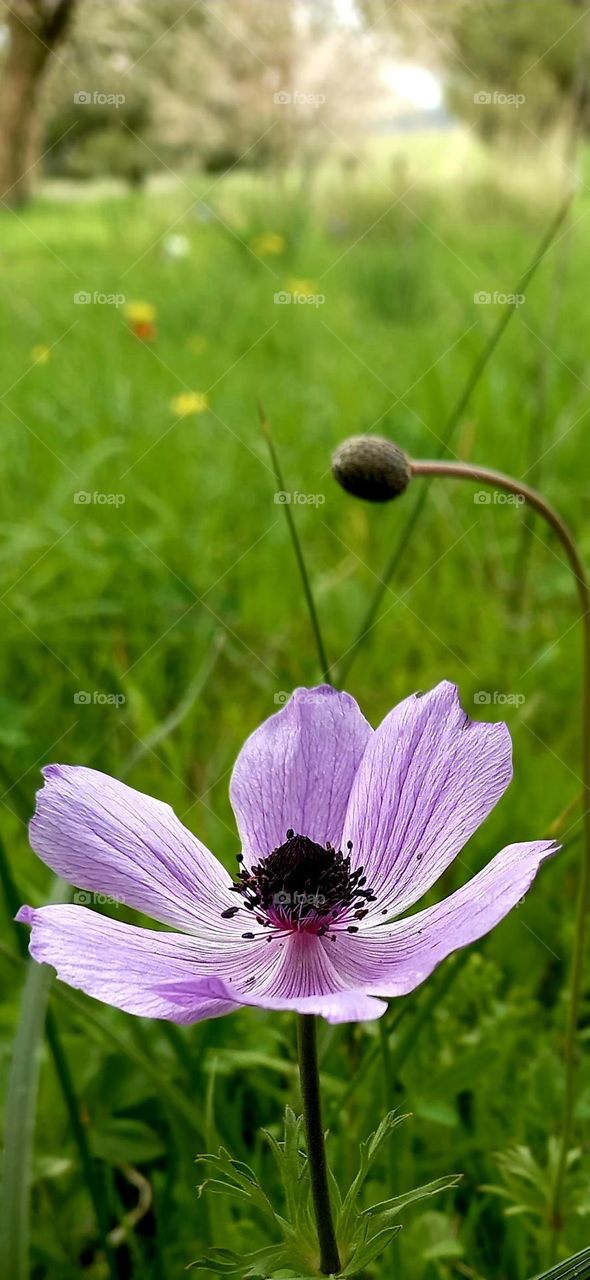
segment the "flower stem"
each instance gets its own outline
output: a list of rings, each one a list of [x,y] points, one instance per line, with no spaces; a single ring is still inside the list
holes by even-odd
[[[441,429],[439,455],[443,456],[450,447],[460,420],[490,360],[519,304],[516,300],[524,293],[543,260],[568,213],[573,197],[573,190],[566,197],[548,227],[529,264],[515,287],[513,296],[515,301],[505,306],[485,345],[476,359],[462,388]],[[412,537],[425,505],[427,494],[426,486],[409,514],[398,541],[382,572],[373,598],[363,619],[356,638],[339,670],[338,685],[344,684],[364,637],[370,632],[375,624],[383,598]]]
[[[578,887],[570,993],[565,1049],[565,1083],[561,1142],[552,1200],[552,1228],[555,1239],[562,1225],[563,1194],[568,1152],[572,1136],[577,1068],[577,1035],[582,995],[585,948],[590,904],[590,589],[587,574],[572,533],[559,515],[536,490],[520,481],[495,470],[474,465],[435,460],[411,462],[412,475],[427,477],[440,476],[453,479],[463,479],[501,489],[521,498],[546,521],[557,535],[565,551],[575,580],[579,598],[583,631],[583,663],[581,708],[584,847]]]
[[[320,1252],[320,1265],[322,1273],[326,1275],[338,1274],[341,1267],[333,1221],[328,1180],[328,1174],[322,1116],[317,1051],[316,1020],[315,1015],[298,1015],[298,1044],[300,1081],[307,1141],[307,1148],[313,1205]]]
[[[323,640],[310,581],[290,502],[285,502],[283,505],[291,539],[300,574],[316,645],[321,673],[325,683],[331,683],[330,668]],[[270,425],[261,405],[259,405],[261,428],[267,444],[273,468],[280,491],[285,492],[285,484],[276,448],[272,436]]]

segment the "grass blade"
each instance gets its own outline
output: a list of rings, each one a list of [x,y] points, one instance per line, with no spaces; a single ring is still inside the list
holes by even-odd
[[[5,1143],[2,1194],[0,1202],[0,1274],[14,1280],[28,1280],[30,1248],[30,1195],[36,1110],[40,1065],[40,1048],[44,1032],[48,999],[53,977],[51,967],[31,962],[28,967],[7,1090]],[[52,903],[64,901],[66,886],[59,880],[55,885],[50,899]]]
[[[322,636],[315,603],[299,537],[290,505],[287,501],[284,505],[285,514],[301,578],[317,648],[320,668],[323,680],[327,683],[331,683],[330,669]],[[259,406],[261,426],[269,451],[277,482],[281,491],[285,492],[285,484],[278,456],[271,433],[270,424],[261,406]]]
[[[534,1280],[590,1280],[590,1246],[575,1255],[535,1277]]]
[[[355,660],[363,639],[372,630],[385,594],[406,551],[424,508],[430,486],[425,485],[420,492],[404,526],[400,537],[380,576],[376,590],[360,626],[358,634],[339,671],[338,684],[343,685]],[[518,306],[516,301],[506,305],[486,344],[475,361],[461,392],[442,429],[439,449],[434,456],[438,458],[443,457],[450,447],[460,420],[497,346]],[[523,294],[545,257],[569,211],[573,196],[572,192],[562,204],[550,224],[530,263],[515,287],[513,297]]]

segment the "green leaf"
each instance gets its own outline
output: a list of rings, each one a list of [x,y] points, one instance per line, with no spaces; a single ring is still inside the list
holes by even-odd
[[[6,1101],[6,1124],[2,1194],[0,1205],[0,1274],[14,1280],[28,1280],[30,1241],[30,1192],[32,1180],[32,1160],[41,1052],[49,994],[54,976],[52,967],[31,961],[28,966],[21,1006],[21,1014],[15,1040]],[[56,881],[50,899],[52,903],[64,901],[65,887],[62,881]]]
[[[557,1265],[535,1277],[534,1280],[590,1280],[590,1248],[586,1248]]]
[[[240,1254],[228,1249],[211,1248],[205,1256],[189,1264],[188,1269],[199,1270],[229,1275],[239,1273],[241,1278],[258,1276],[267,1277],[276,1273],[277,1269],[287,1267],[290,1259],[287,1251],[283,1245],[274,1245],[261,1248],[251,1252]],[[299,1276],[303,1280],[315,1280],[315,1277],[303,1277],[300,1270],[289,1273]]]
[[[346,1276],[355,1276],[371,1262],[379,1256],[401,1230],[401,1225],[396,1225],[369,1236],[356,1247],[341,1275]]]
[[[462,1178],[462,1174],[445,1176],[395,1197],[372,1206],[362,1212],[362,1217],[379,1217],[383,1222],[383,1226],[387,1221],[397,1218],[402,1211],[408,1205],[457,1186]]]
[[[278,1166],[286,1200],[287,1216],[294,1230],[307,1235],[310,1226],[309,1215],[309,1175],[307,1158],[303,1150],[304,1132],[303,1116],[297,1116],[288,1105],[285,1109],[283,1142],[279,1142],[268,1131],[264,1132]]]
[[[384,1118],[376,1130],[359,1146],[360,1158],[359,1170],[347,1193],[337,1220],[337,1237],[345,1241],[349,1238],[350,1230],[357,1207],[358,1197],[373,1163],[385,1141],[390,1137],[394,1129],[408,1118],[408,1114],[399,1114],[392,1110]]]
[[[279,1226],[283,1229],[288,1226],[276,1213],[258,1181],[252,1169],[246,1163],[233,1159],[225,1148],[220,1148],[218,1155],[204,1154],[197,1156],[197,1161],[212,1165],[223,1177],[213,1179],[215,1192],[220,1194],[223,1181],[227,1182],[230,1188],[228,1194],[245,1198],[275,1225]],[[206,1179],[200,1191],[207,1189],[209,1183]]]

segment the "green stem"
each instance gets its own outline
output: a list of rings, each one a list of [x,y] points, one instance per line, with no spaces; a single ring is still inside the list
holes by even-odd
[[[57,1023],[52,1011],[47,1009],[45,1020],[45,1033],[68,1114],[72,1131],[78,1150],[81,1165],[94,1211],[101,1245],[106,1257],[109,1273],[112,1277],[116,1276],[115,1260],[108,1240],[109,1220],[108,1207],[103,1196],[99,1167],[91,1152],[86,1132],[80,1118],[79,1105],[66,1056],[62,1045]],[[29,967],[27,941],[24,929],[14,922],[14,918],[22,902],[14,883],[3,840],[0,836],[0,881],[12,921],[14,934],[20,957]]]
[[[339,672],[338,685],[343,685],[355,660],[363,639],[373,628],[383,599],[398,566],[405,554],[409,543],[424,508],[427,496],[427,486],[419,495],[402,531],[401,535],[383,570],[373,598],[364,616],[356,638]],[[487,365],[518,306],[516,301],[506,306],[483,349],[475,361],[456,403],[450,412],[442,429],[438,457],[442,457],[450,447],[458,425]],[[566,217],[572,201],[573,192],[564,201],[545,233],[532,260],[515,287],[514,294],[515,298],[526,290]]]
[[[328,1180],[328,1173],[322,1117],[317,1049],[316,1020],[315,1015],[298,1015],[298,1044],[300,1081],[307,1141],[307,1150],[313,1205],[320,1252],[320,1265],[322,1273],[326,1275],[338,1274],[341,1267],[333,1221]]]
[[[538,492],[522,482],[495,470],[474,465],[435,460],[411,463],[413,475],[426,477],[441,476],[453,479],[463,479],[506,491],[521,498],[550,525],[562,544],[575,580],[579,600],[583,633],[583,662],[581,712],[584,851],[581,862],[575,921],[574,945],[565,1049],[565,1088],[560,1151],[553,1192],[552,1213],[552,1227],[556,1238],[561,1228],[567,1157],[572,1136],[578,1059],[577,1036],[583,989],[584,962],[590,898],[590,588],[585,568],[571,532],[559,515]]]
[[[314,635],[322,677],[326,683],[331,683],[330,668],[322,636],[311,585],[290,503],[285,502],[283,506],[299,570]],[[262,430],[265,437],[277,482],[281,491],[285,492],[285,484],[278,456],[271,433],[270,425],[261,406],[259,408]]]
[[[46,1037],[53,1058],[57,1076],[66,1105],[73,1135],[79,1152],[82,1169],[95,1213],[100,1241],[104,1252],[110,1275],[116,1277],[118,1273],[112,1248],[109,1239],[109,1208],[104,1196],[100,1166],[92,1154],[85,1129],[81,1119],[79,1106],[68,1062],[62,1046],[55,1018],[50,1008],[46,1016]]]

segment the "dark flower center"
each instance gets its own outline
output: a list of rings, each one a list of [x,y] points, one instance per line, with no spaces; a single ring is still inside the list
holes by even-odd
[[[353,932],[359,927],[353,921],[362,919],[367,913],[367,904],[376,897],[367,886],[362,866],[351,870],[352,843],[348,842],[346,854],[329,844],[324,846],[289,829],[284,843],[250,869],[241,866],[232,890],[242,897],[244,906],[255,916],[257,923],[265,928],[277,928],[291,931],[296,929],[323,934],[330,932],[336,924]],[[222,913],[227,917],[234,915],[241,909],[237,906]],[[253,937],[252,932],[243,937]]]

